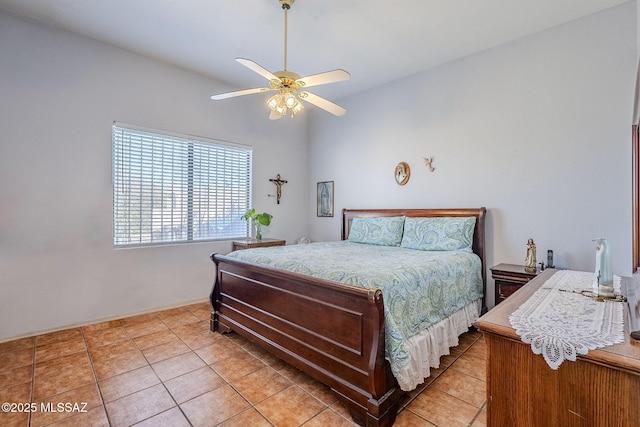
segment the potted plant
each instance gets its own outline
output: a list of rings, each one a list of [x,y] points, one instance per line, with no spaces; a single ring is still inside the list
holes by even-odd
[[[256,240],[261,241],[262,239],[262,226],[269,226],[273,217],[271,214],[265,212],[257,214],[254,208],[250,208],[244,215],[242,218],[247,221],[251,220],[255,229],[255,236]]]

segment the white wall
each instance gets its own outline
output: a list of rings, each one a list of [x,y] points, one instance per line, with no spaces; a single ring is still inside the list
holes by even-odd
[[[254,149],[254,206],[276,216],[267,234],[293,241],[306,233],[306,220],[299,215],[308,207],[307,143],[308,131],[306,119],[270,121],[261,100],[247,98],[215,103],[209,99],[210,94],[230,89],[219,82],[82,37],[0,12],[0,341],[41,331],[208,298],[215,271],[208,257],[212,251],[227,253],[231,248],[230,242],[205,243],[119,250],[112,249],[111,125],[113,121],[252,145]],[[276,190],[268,180],[279,173],[290,182],[283,187],[283,198],[280,205],[266,195]]]
[[[537,242],[538,261],[546,261],[546,249],[554,249],[557,267],[591,271],[594,267],[594,238],[607,237],[612,249],[614,274],[631,274],[631,147],[630,134],[636,63],[636,2],[632,2],[522,39],[340,101],[349,110],[340,122],[319,114],[312,116],[310,128],[310,191],[315,191],[316,181],[335,180],[335,218],[313,218],[309,235],[314,241],[339,239],[341,208],[446,207],[488,207],[487,239],[489,267],[500,262],[523,264],[527,238],[532,237]],[[413,168],[408,185],[399,187],[393,179],[394,166],[404,160]],[[428,172],[421,158],[433,155],[436,172]],[[488,303],[493,302],[493,282],[489,280]],[[310,200],[309,210],[315,214],[315,200]]]

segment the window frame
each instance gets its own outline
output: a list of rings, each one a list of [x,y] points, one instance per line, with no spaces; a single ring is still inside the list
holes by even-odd
[[[632,190],[632,272],[636,272],[640,266],[640,125],[635,123],[632,127]]]
[[[247,221],[242,220],[242,216],[251,205],[252,195],[252,146],[226,141],[162,130],[152,129],[113,121],[112,130],[112,242],[114,248],[145,247],[230,240],[249,237],[251,230]],[[211,230],[211,224],[220,222],[229,226],[217,234]],[[221,204],[217,195],[221,190],[223,194]],[[171,208],[166,207],[168,197],[171,201]],[[134,195],[131,191],[134,187],[139,192]],[[177,209],[173,199],[179,200]],[[231,179],[234,184],[230,186],[227,179]],[[195,219],[199,213],[200,223]]]

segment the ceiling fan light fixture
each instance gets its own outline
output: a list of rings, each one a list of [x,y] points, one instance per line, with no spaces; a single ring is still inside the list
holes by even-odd
[[[299,103],[293,94],[289,92],[284,95],[285,104],[286,104],[288,108],[293,109],[296,104],[300,104]]]
[[[287,107],[282,94],[278,93],[267,100],[267,105],[270,110],[283,116],[286,115]]]
[[[296,114],[304,109],[304,107],[302,103],[296,100],[295,106],[291,107],[292,117]]]
[[[266,103],[268,107],[272,112],[285,116],[291,110],[291,118],[304,109],[304,107],[300,101],[296,97],[292,92],[288,91],[279,93],[269,98]]]
[[[276,120],[290,113],[292,118],[298,113],[304,109],[303,100],[328,112],[337,116],[344,115],[346,111],[343,107],[305,90],[309,87],[348,80],[351,76],[345,70],[339,69],[301,77],[297,74],[287,70],[287,21],[288,11],[296,0],[278,0],[284,12],[284,70],[272,72],[253,61],[245,58],[236,58],[237,62],[265,78],[269,83],[269,87],[264,87],[245,89],[210,96],[214,100],[221,100],[239,96],[273,91],[277,93],[267,100],[266,104],[271,111],[269,119]],[[303,87],[305,91],[298,92]]]

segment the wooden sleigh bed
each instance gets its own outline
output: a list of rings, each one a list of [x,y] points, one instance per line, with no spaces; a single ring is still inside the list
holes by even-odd
[[[210,256],[216,266],[217,274],[211,297],[212,307],[211,330],[223,333],[233,331],[243,336],[331,388],[348,408],[353,419],[360,425],[373,426],[389,426],[393,424],[404,393],[392,374],[389,362],[385,358],[385,339],[384,310],[382,292],[377,289],[364,289],[277,268],[262,266],[215,253]],[[486,208],[468,209],[415,209],[343,210],[342,240],[348,239],[353,219],[357,217],[476,217],[472,250],[481,259],[482,293],[482,311],[486,311],[484,297],[486,280],[484,219]]]

